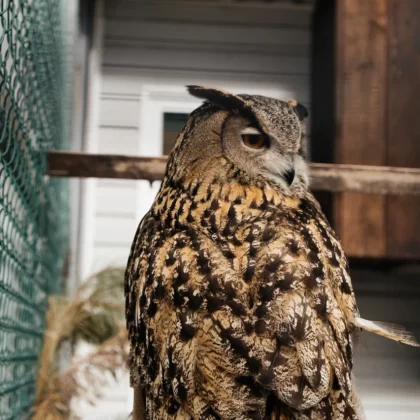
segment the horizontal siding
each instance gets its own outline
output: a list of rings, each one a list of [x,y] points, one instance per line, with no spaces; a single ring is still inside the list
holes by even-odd
[[[124,93],[120,92],[114,95],[110,94],[102,94],[100,108],[100,126],[103,127],[138,128],[139,118],[139,106],[140,104],[138,96],[134,95],[129,92]]]
[[[420,366],[419,349],[406,346],[369,333],[363,332],[356,350],[355,361],[355,379],[368,420],[376,420],[391,419],[400,420],[420,418]],[[417,276],[413,275],[382,274],[377,272],[364,270],[353,270],[352,277],[360,313],[363,318],[387,322],[396,322],[408,328],[416,336],[420,340],[420,287]]]
[[[181,88],[188,84],[205,84],[218,87],[222,87],[227,84],[235,88],[235,92],[244,93],[251,91],[278,89],[286,92],[286,95],[282,98],[286,100],[290,97],[298,98],[300,102],[308,106],[310,103],[310,89],[309,78],[305,75],[290,74],[288,75],[274,74],[270,75],[256,74],[251,75],[232,72],[198,72],[190,69],[180,70],[176,70],[172,69],[169,78],[167,70],[159,69],[150,70],[140,67],[132,69],[122,67],[118,68],[110,66],[105,66],[103,72],[103,89],[104,95],[125,95],[130,94],[137,95],[141,95],[141,90],[142,84],[151,84],[158,85],[162,81]]]
[[[136,188],[135,181],[129,182],[128,183],[123,181],[119,183],[111,181],[105,182],[99,181],[96,190],[96,204],[97,208],[96,215],[100,217],[124,217],[132,219],[136,219]]]
[[[110,47],[106,49],[104,57],[104,64],[108,66],[119,67],[140,67],[151,70],[153,69],[170,70],[193,70],[199,72],[233,72],[236,74],[243,73],[250,76],[254,74],[261,75],[266,75],[289,74],[306,76],[309,71],[309,57],[286,57],[275,54],[255,54],[254,59],[250,59],[250,54],[246,52],[242,53],[233,52],[235,53],[216,51],[195,51],[193,55],[191,50],[184,50],[175,48],[165,51],[164,55],[161,51],[144,48],[131,48],[126,46],[124,47]]]
[[[279,26],[306,29],[310,28],[312,11],[311,7],[302,7],[286,8],[268,3],[264,5],[247,5],[247,7],[238,7],[238,5],[205,4],[170,1],[147,1],[107,0],[105,15],[107,22],[114,19],[134,19],[138,22],[147,21],[168,21],[189,24],[191,21],[215,25],[219,24],[242,25]]]
[[[113,216],[97,216],[95,222],[95,246],[99,245],[106,246],[115,246],[127,248],[129,247],[134,236],[138,223],[138,222],[135,218],[119,217]]]
[[[245,53],[252,54],[253,59],[258,59],[259,56],[278,54],[284,57],[305,57],[309,54],[308,46],[297,46],[286,43],[286,44],[255,43],[243,44],[233,42],[229,38],[219,41],[209,41],[185,39],[186,40],[180,40],[168,38],[159,39],[141,38],[118,36],[110,36],[106,41],[107,47],[126,47],[131,49],[138,48],[156,49],[163,50],[183,50],[192,53],[199,51],[209,52],[214,51],[236,53]]]
[[[121,246],[123,247],[108,245],[100,245],[96,244],[94,247],[94,260],[92,266],[92,271],[96,272],[109,267],[125,267],[127,263],[130,249],[130,246]]]
[[[106,154],[116,154],[114,153],[132,155],[137,154],[138,146],[138,139],[139,133],[137,128],[128,127],[106,126],[102,126],[99,130],[100,142],[99,140],[98,152]],[[116,150],[115,143],[119,143],[118,150]]]
[[[149,182],[139,181],[115,180],[99,180],[95,190],[95,198],[96,208],[94,220],[94,235],[93,250],[94,258],[92,270],[96,271],[109,266],[119,266],[124,267],[126,264],[131,244],[139,222],[139,214],[144,213],[140,208],[148,208],[151,204],[159,186],[157,183],[151,190]],[[117,153],[125,153],[120,147],[117,152],[115,148],[108,152]],[[139,194],[143,190],[138,187],[143,187],[144,193],[139,198]],[[123,143],[124,139],[119,136],[119,140]]]
[[[194,51],[175,48],[168,49],[164,52],[143,47],[133,49],[128,46],[106,47],[104,58],[104,65],[118,67],[141,67],[147,69],[178,70],[192,70],[200,72],[227,72],[244,73],[248,75],[256,74],[263,75],[290,74],[307,75],[309,71],[309,57],[286,57],[275,54],[254,54],[253,60],[247,52],[240,53],[236,52],[232,53],[220,51],[204,51],[200,50]]]
[[[309,61],[311,9],[307,7],[289,7],[250,5],[246,7],[192,3],[167,2],[121,1],[106,1],[106,19],[104,49],[104,71],[116,75],[129,69],[133,77],[151,74],[153,78],[187,79],[191,83],[206,82],[218,86],[220,81],[236,81],[246,93],[247,85],[256,84],[275,85],[288,91],[301,102],[309,106]],[[126,78],[121,78],[121,84],[131,84]],[[110,92],[105,84],[104,91]]]
[[[285,27],[277,24],[272,26],[245,23],[237,24],[215,22],[211,23],[195,22],[191,20],[185,22],[150,20],[137,20],[132,18],[118,19],[107,19],[105,38],[106,45],[113,40],[119,40],[127,42],[139,40],[144,41],[168,41],[173,45],[196,46],[197,49],[206,49],[221,46],[232,46],[240,50],[243,48],[247,50],[258,51],[258,47],[265,51],[270,51],[274,52],[283,47],[293,55],[307,55],[309,44],[309,32],[308,28]]]

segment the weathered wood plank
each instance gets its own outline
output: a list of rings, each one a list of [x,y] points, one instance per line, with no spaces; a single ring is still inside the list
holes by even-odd
[[[420,16],[420,2],[416,0],[390,0],[389,21],[389,32],[390,46],[389,50],[388,109],[387,125],[388,129],[388,164],[394,166],[420,167],[420,120],[419,116],[420,104],[420,28],[419,24]],[[420,214],[420,199],[416,197],[396,197],[388,200],[387,224],[388,236],[388,255],[395,258],[420,258],[419,218]]]
[[[329,164],[311,163],[310,167],[311,171],[311,186],[312,190],[337,192],[350,191],[371,194],[420,195],[420,169],[337,164]],[[98,178],[139,179],[152,181],[161,180],[164,174],[167,160],[167,156],[157,157],[143,157],[115,155],[89,154],[66,152],[50,152],[48,158],[48,175],[56,177],[77,177],[81,178],[92,177]]]
[[[321,164],[315,163],[310,165],[312,177],[311,189],[319,191],[344,192],[354,192],[366,194],[391,195],[420,195],[420,169],[357,165],[335,164]]]
[[[377,165],[386,165],[386,113],[387,47],[388,43],[387,32],[387,0],[338,0],[337,5],[337,46],[336,50],[337,58],[337,114],[336,162],[350,164]],[[386,213],[386,198],[382,196],[368,196],[356,193],[347,193],[336,196],[334,214],[335,227],[346,251],[351,255],[363,257],[386,257],[387,248]]]
[[[140,157],[120,155],[92,154],[65,152],[50,152],[48,156],[48,175],[56,177],[102,178],[129,179],[133,180],[138,179],[153,181],[161,180],[165,170],[167,157]]]

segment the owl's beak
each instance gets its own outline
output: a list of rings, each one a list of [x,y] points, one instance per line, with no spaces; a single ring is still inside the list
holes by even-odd
[[[289,187],[292,184],[295,177],[295,170],[294,168],[290,168],[290,169],[286,171],[283,175],[283,176],[286,181]]]

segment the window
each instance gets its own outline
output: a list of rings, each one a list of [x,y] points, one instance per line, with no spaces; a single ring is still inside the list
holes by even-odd
[[[168,155],[171,151],[180,132],[183,128],[188,118],[188,113],[164,113],[164,119],[163,142],[163,154]]]

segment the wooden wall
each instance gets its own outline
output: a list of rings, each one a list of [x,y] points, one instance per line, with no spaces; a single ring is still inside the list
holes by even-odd
[[[420,167],[420,161],[420,60],[420,5],[418,0],[336,0],[336,162],[373,165],[385,165],[407,167]],[[418,224],[420,213],[420,199],[412,197],[386,197],[347,193],[338,195],[335,199],[334,221],[337,232],[348,255],[355,257],[371,257],[401,259],[420,257],[420,238]]]

